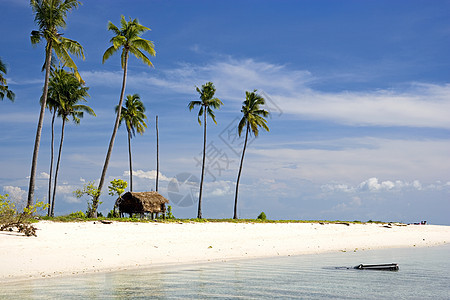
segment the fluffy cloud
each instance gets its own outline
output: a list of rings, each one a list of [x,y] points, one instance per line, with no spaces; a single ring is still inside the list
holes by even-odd
[[[27,203],[26,199],[27,193],[27,191],[23,190],[19,187],[11,186],[4,186],[3,189],[5,193],[9,195],[9,199],[15,202],[16,206],[19,210],[23,209],[26,205]]]
[[[133,170],[133,178],[135,177],[144,179],[148,179],[155,180],[156,178],[156,174],[157,174],[156,170],[145,171],[143,170]],[[158,179],[162,181],[169,181],[172,179],[167,177],[160,172],[159,171],[159,175]],[[125,171],[123,174],[124,177],[130,175],[130,173],[129,171]]]
[[[50,175],[49,174],[45,172],[41,172],[38,177],[38,179],[49,179],[50,177]]]
[[[321,186],[322,190],[326,192],[343,192],[347,193],[366,192],[396,191],[405,190],[414,190],[418,191],[427,190],[441,190],[449,187],[449,182],[444,183],[438,182],[424,186],[419,180],[414,180],[410,182],[401,180],[391,181],[390,180],[382,181],[375,177],[372,177],[362,182],[356,186],[352,186],[345,184],[326,184]]]
[[[17,203],[21,203],[25,201],[25,197],[27,194],[27,192],[19,187],[9,186],[4,186],[3,189],[5,193],[9,195],[9,198]]]
[[[194,86],[207,81],[213,81],[222,97],[237,104],[241,102],[244,90],[263,89],[283,112],[303,118],[318,120],[325,120],[352,125],[401,126],[424,127],[450,128],[450,120],[446,114],[450,109],[450,84],[438,85],[434,84],[412,83],[405,88],[401,89],[358,91],[324,92],[311,87],[312,83],[324,81],[319,77],[315,76],[307,70],[293,70],[284,65],[279,65],[247,59],[224,58],[204,65],[181,64],[176,68],[157,72],[134,74],[129,74],[130,84],[150,88],[170,88],[171,92],[186,93],[191,94]],[[82,77],[93,84],[102,85],[108,84],[115,86],[121,82],[121,72],[83,72]]]
[[[378,178],[373,177],[363,182],[359,185],[359,189],[364,191],[365,190],[374,191],[385,190],[389,190],[393,189],[396,185],[391,181],[387,181],[379,182]]]

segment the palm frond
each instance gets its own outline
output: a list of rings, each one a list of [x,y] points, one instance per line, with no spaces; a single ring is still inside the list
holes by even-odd
[[[120,35],[121,33],[121,31],[110,21],[108,21],[107,28],[107,30],[113,31],[115,35]]]
[[[148,53],[152,56],[154,56],[156,55],[156,51],[155,51],[153,42],[148,40],[146,40],[140,37],[135,37],[137,38],[133,38],[130,42],[131,46],[135,48],[140,49]]]
[[[243,102],[242,108],[241,112],[243,112],[243,117],[238,125],[238,129],[239,135],[241,134],[244,120],[250,128],[255,137],[259,135],[259,127],[262,127],[264,130],[269,131],[269,127],[267,125],[267,119],[263,119],[270,114],[265,110],[259,107],[265,104],[265,100],[263,97],[256,93],[258,91],[254,90],[253,92],[246,91],[246,98]]]
[[[153,67],[153,65],[152,63],[146,55],[140,50],[134,47],[130,47],[129,51],[133,54],[139,59],[141,60],[146,64],[151,67]]]
[[[196,106],[202,105],[202,102],[197,100],[196,100],[189,102],[188,107],[190,111]]]
[[[198,121],[199,125],[201,125],[201,121],[200,117],[203,115],[204,111],[204,109],[202,105],[201,107],[198,114]]]
[[[207,112],[208,114],[214,122],[216,125],[217,123],[215,119],[215,115],[213,110],[209,107],[207,107]]]
[[[242,132],[242,131],[245,126],[247,123],[247,119],[244,117],[246,116],[242,117],[238,125],[238,133],[240,137]]]
[[[41,40],[41,33],[38,31],[32,31],[30,37],[32,45],[34,45],[38,44]]]
[[[105,52],[102,59],[102,63],[103,63],[113,55],[118,49],[113,46],[112,46],[108,48]]]

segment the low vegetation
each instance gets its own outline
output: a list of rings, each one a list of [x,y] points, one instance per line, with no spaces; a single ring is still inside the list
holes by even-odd
[[[26,207],[22,210],[20,210],[16,207],[15,203],[8,199],[8,194],[4,195],[0,195],[0,231],[14,231],[15,228],[19,233],[22,233],[27,236],[36,236],[36,228],[33,224],[35,221],[35,217],[38,211],[44,211],[49,205],[42,202],[38,202],[34,205]]]
[[[147,223],[151,222],[172,223],[218,223],[222,222],[233,223],[305,223],[328,224],[341,224],[345,225],[354,224],[376,223],[383,224],[389,222],[373,221],[368,222],[354,221],[344,221],[336,220],[332,221],[328,220],[269,220],[263,212],[255,219],[219,219],[193,218],[189,219],[179,218],[175,218],[172,213],[172,207],[168,205],[168,208],[165,219],[161,216],[156,219],[152,220],[149,216],[142,218],[137,214],[130,218],[128,217],[119,218],[112,215],[112,210],[108,215],[108,217],[103,217],[100,212],[97,218],[88,217],[88,214],[81,211],[62,216],[51,217],[43,216],[39,218],[42,220],[49,220],[59,222],[73,222],[100,221],[132,222]]]

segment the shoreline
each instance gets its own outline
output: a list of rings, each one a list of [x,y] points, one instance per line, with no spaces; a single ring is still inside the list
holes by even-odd
[[[436,246],[450,243],[450,226],[432,225],[387,226],[382,224],[353,224],[288,223],[130,223],[114,222],[110,224],[103,224],[99,222],[79,222],[61,223],[41,220],[36,224],[38,237],[26,237],[15,232],[0,232],[0,282],[9,282],[95,273],[175,265],[227,261],[233,260],[334,252],[370,250],[388,248],[424,247]]]

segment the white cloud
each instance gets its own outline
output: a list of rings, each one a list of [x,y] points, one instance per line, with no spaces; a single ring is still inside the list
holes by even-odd
[[[410,140],[371,138],[352,138],[332,139],[316,143],[304,142],[292,142],[286,145],[281,144],[267,145],[265,149],[261,148],[261,142],[257,144],[260,148],[252,147],[248,149],[245,172],[251,176],[258,178],[265,176],[272,178],[291,178],[295,180],[304,179],[323,184],[335,181],[339,177],[339,183],[349,183],[353,186],[360,183],[362,178],[401,178],[408,181],[418,180],[424,182],[433,182],[448,178],[450,163],[448,156],[450,149],[450,141],[442,140]],[[388,187],[390,183],[386,182],[384,188]]]
[[[22,209],[26,204],[26,199],[27,191],[23,190],[19,187],[11,186],[4,186],[3,189],[5,193],[9,195],[9,199],[16,203],[16,205],[18,209]]]
[[[21,189],[20,187],[8,186],[4,186],[3,189],[5,193],[9,194],[10,199],[17,201],[21,201],[24,200],[27,193],[26,191]]]
[[[410,182],[401,180],[389,181],[391,180],[381,181],[377,177],[372,177],[362,182],[356,186],[352,186],[345,184],[334,184],[334,183],[322,185],[321,187],[323,191],[328,192],[336,192],[336,191],[349,193],[368,192],[373,192],[411,190],[421,191],[422,190],[441,190],[447,187],[449,185],[446,183],[442,183],[439,181],[428,185],[424,188],[422,184],[419,180],[414,180]]]
[[[244,97],[244,91],[256,89],[263,90],[270,96],[285,113],[295,115],[302,118],[320,120],[329,120],[340,123],[352,125],[400,126],[450,128],[450,120],[446,114],[450,109],[450,84],[439,85],[435,84],[411,83],[408,88],[385,90],[351,91],[331,92],[327,93],[311,88],[311,83],[322,80],[306,70],[291,70],[287,66],[255,61],[251,59],[238,59],[228,58],[221,61],[215,61],[204,65],[180,64],[178,68],[158,72],[153,72],[129,75],[129,82],[140,87],[170,87],[171,92],[187,93],[192,94],[194,85],[200,85],[208,81],[213,81],[217,89],[217,95],[223,99],[241,102]],[[117,86],[121,80],[122,72],[112,72],[94,71],[82,73],[83,78],[94,84]]]
[[[379,182],[378,178],[373,177],[363,182],[359,185],[359,189],[362,190],[376,191],[383,190],[390,190],[394,188],[395,184],[391,181],[387,181]]]
[[[219,196],[232,195],[234,194],[233,186],[234,188],[235,183],[228,181],[219,180],[217,181],[204,183],[205,191],[205,197],[212,196],[221,197]]]
[[[49,179],[50,177],[50,175],[49,174],[45,172],[41,172],[38,177],[40,179]]]
[[[156,178],[156,174],[157,174],[156,170],[145,171],[143,170],[133,170],[133,178],[135,177],[144,179],[148,179],[155,180]],[[159,175],[158,179],[162,181],[169,181],[172,179],[167,177],[160,172],[159,171]],[[128,171],[124,171],[123,176],[129,176],[130,174],[130,172]]]
[[[58,185],[56,190],[57,194],[73,194],[73,191],[77,189],[77,187],[72,185],[64,184],[62,185]]]

